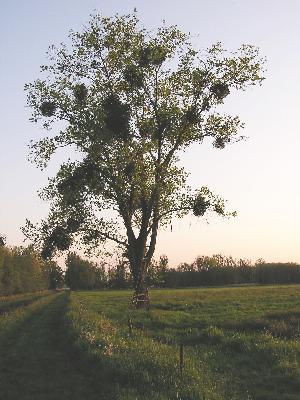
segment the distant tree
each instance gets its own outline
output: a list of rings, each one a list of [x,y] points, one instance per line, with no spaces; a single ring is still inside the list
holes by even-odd
[[[98,266],[94,263],[90,261],[82,259],[80,256],[73,252],[70,252],[67,257],[66,263],[65,282],[70,288],[75,290],[80,289],[98,289],[106,286],[107,278],[105,270],[103,266]]]
[[[64,273],[61,267],[54,261],[46,261],[44,264],[44,270],[48,279],[49,283],[49,289],[55,289],[60,288],[63,286],[64,282]]]
[[[6,243],[6,240],[5,236],[4,236],[0,234],[0,247],[4,247]]]
[[[96,266],[95,267],[95,276],[96,274],[95,283],[95,289],[100,289],[106,287],[108,282],[107,283],[108,279],[107,274],[105,267],[105,265],[104,263]]]
[[[44,272],[44,264],[39,255],[35,252],[31,246],[27,248],[21,247],[6,248],[8,247],[0,247],[0,294],[11,295],[11,294],[32,292],[45,289],[48,289],[48,280]]]
[[[147,281],[148,286],[161,287],[165,285],[166,275],[167,272],[169,267],[168,266],[168,258],[166,255],[162,255],[159,260],[158,262],[154,261],[151,262],[148,268]]]
[[[109,18],[95,15],[81,33],[70,32],[72,46],[50,47],[49,54],[50,63],[41,67],[43,78],[25,86],[28,93],[28,104],[33,110],[31,121],[41,122],[48,133],[55,125],[58,133],[47,136],[32,145],[33,161],[44,168],[57,149],[69,146],[80,154],[78,161],[66,161],[41,195],[52,202],[49,218],[36,227],[28,221],[23,231],[27,237],[43,245],[42,256],[49,259],[56,251],[66,251],[75,239],[80,240],[90,249],[97,248],[108,240],[123,248],[128,258],[136,296],[147,295],[146,276],[156,245],[158,229],[168,224],[174,216],[181,217],[190,212],[201,218],[208,210],[223,216],[234,215],[225,211],[225,202],[205,187],[193,192],[186,182],[187,174],[179,163],[179,154],[194,143],[202,143],[204,139],[210,138],[214,147],[220,149],[243,138],[237,134],[243,125],[237,116],[221,115],[219,109],[232,90],[242,90],[262,82],[262,63],[254,46],[244,45],[236,52],[227,54],[219,42],[204,52],[196,51],[191,44],[191,38],[176,27],[163,25],[155,34],[140,27],[136,14]]]
[[[10,295],[21,292],[20,285],[20,280],[18,274],[17,276],[17,271],[13,264],[13,258],[9,255],[7,255],[4,259],[4,261],[2,267],[3,272],[2,273],[2,280],[3,294],[8,295]]]
[[[66,262],[65,282],[70,288],[75,290],[80,289],[85,289],[89,288],[89,284],[91,280],[90,281],[88,271],[89,263],[84,260],[79,256],[72,252],[68,254]]]
[[[110,268],[108,272],[108,282],[110,287],[113,288],[117,288],[121,289],[128,288],[131,284],[131,282],[128,269],[128,262],[125,261],[127,260],[119,260],[116,266]]]

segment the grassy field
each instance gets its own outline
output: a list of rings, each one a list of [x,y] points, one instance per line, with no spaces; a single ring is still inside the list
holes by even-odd
[[[10,296],[6,296],[0,297],[0,315],[4,314],[22,306],[26,306],[30,304],[34,301],[38,299],[46,296],[52,293],[49,289],[49,291],[44,290],[46,291],[35,292],[37,293],[22,294]]]
[[[132,310],[128,307],[131,294],[127,291],[78,292],[49,294],[35,298],[25,305],[21,302],[0,315],[0,386],[2,399],[92,399],[182,399],[187,400],[206,399],[300,400],[300,286],[274,286],[171,290],[152,290],[151,295],[151,311]],[[184,358],[182,372],[179,367],[179,345],[183,345]]]

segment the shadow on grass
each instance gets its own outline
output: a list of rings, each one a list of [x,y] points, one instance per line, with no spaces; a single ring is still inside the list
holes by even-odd
[[[6,314],[15,310],[19,308],[27,306],[31,304],[35,301],[39,299],[44,298],[54,293],[50,291],[42,294],[39,293],[30,295],[31,296],[24,295],[24,298],[20,297],[19,299],[16,295],[16,298],[11,301],[9,296],[6,301],[2,301],[0,303],[0,316]]]
[[[47,400],[70,399],[75,400],[87,399],[91,400],[108,399],[114,399],[113,391],[103,390],[104,383],[99,376],[96,378],[89,365],[81,362],[72,351],[67,339],[65,330],[64,317],[67,299],[67,294],[56,296],[43,306],[29,313],[27,317],[22,319],[22,323],[16,322],[11,329],[1,336],[0,343],[0,376],[1,398],[8,400],[20,399],[25,400]]]
[[[212,325],[196,319],[179,325],[175,321],[164,323],[164,320],[154,321],[151,327],[154,340],[175,344],[183,343],[187,348],[199,354],[199,361],[202,356],[201,352],[214,354],[206,361],[212,364],[214,369],[222,376],[229,374],[237,381],[237,385],[250,395],[253,400],[299,400],[300,386],[300,345],[297,345],[297,341],[300,337],[300,312],[296,311],[269,313],[260,318],[235,323],[229,322]],[[185,305],[181,305],[176,309],[183,311]],[[171,310],[168,305],[164,307],[158,309]],[[154,336],[158,328],[161,335]]]
[[[267,314],[260,318],[235,324],[223,324],[223,327],[228,329],[251,333],[256,332],[269,332],[272,336],[285,339],[300,339],[300,312],[286,312],[284,313],[275,313]]]
[[[216,369],[225,373],[229,371],[239,383],[239,387],[244,387],[254,400],[298,400],[300,391],[300,367],[299,363],[300,353],[300,348],[295,340],[299,338],[300,312],[288,312],[286,313],[276,313],[268,314],[261,318],[236,324],[228,324],[220,326],[208,326],[197,333],[186,337],[185,345],[200,349],[214,349],[215,358],[213,362]]]

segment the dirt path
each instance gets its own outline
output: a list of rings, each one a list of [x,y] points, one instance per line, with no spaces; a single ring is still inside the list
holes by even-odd
[[[69,400],[81,400],[108,399],[112,398],[101,393],[101,382],[95,382],[95,377],[91,378],[89,371],[71,354],[65,333],[65,327],[63,319],[67,298],[67,294],[60,294],[53,297],[51,301],[35,311],[9,334],[1,338],[0,343],[0,400]]]

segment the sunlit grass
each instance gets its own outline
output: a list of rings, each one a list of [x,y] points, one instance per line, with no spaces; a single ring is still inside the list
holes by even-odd
[[[12,307],[0,316],[0,374],[1,394],[6,400],[23,399],[55,400],[61,398],[97,400],[101,399],[140,400],[152,399],[163,400],[181,399],[186,400],[299,400],[300,386],[300,286],[279,286],[174,290],[152,290],[150,311],[129,308],[132,292],[128,291],[112,291],[78,292],[55,294],[44,293],[13,297],[4,299]],[[183,344],[184,356],[182,374],[179,367],[179,346]]]
[[[110,368],[118,364],[121,372],[123,363],[131,362],[132,371],[138,368],[158,385],[152,387],[154,392],[162,393],[169,398],[174,396],[167,384],[160,381],[153,371],[160,370],[161,377],[165,368],[174,371],[174,380],[169,376],[170,382],[181,382],[179,397],[185,399],[217,398],[224,399],[240,398],[265,399],[299,399],[300,387],[300,345],[299,341],[300,329],[300,286],[293,286],[269,286],[176,290],[152,290],[151,295],[152,306],[149,312],[145,311],[129,309],[130,291],[77,292],[72,294],[72,302],[84,304],[87,313],[95,319],[104,318],[114,326],[113,340],[117,337],[123,337],[127,346],[126,357],[119,354],[118,362],[110,356]],[[185,358],[185,373],[189,380],[189,384],[185,391],[184,384],[178,375],[179,351],[180,342],[184,344]],[[147,363],[147,353],[151,354],[157,352],[154,370]],[[130,338],[129,334],[128,317],[132,322],[134,337]],[[103,354],[95,349],[99,362],[103,362]],[[126,382],[132,389],[137,387],[136,381]],[[136,380],[145,385],[144,377]],[[97,334],[102,338],[101,329],[96,330]],[[143,359],[145,363],[137,363],[138,358]],[[133,347],[137,355],[133,356]],[[191,387],[194,389],[188,394]]]

